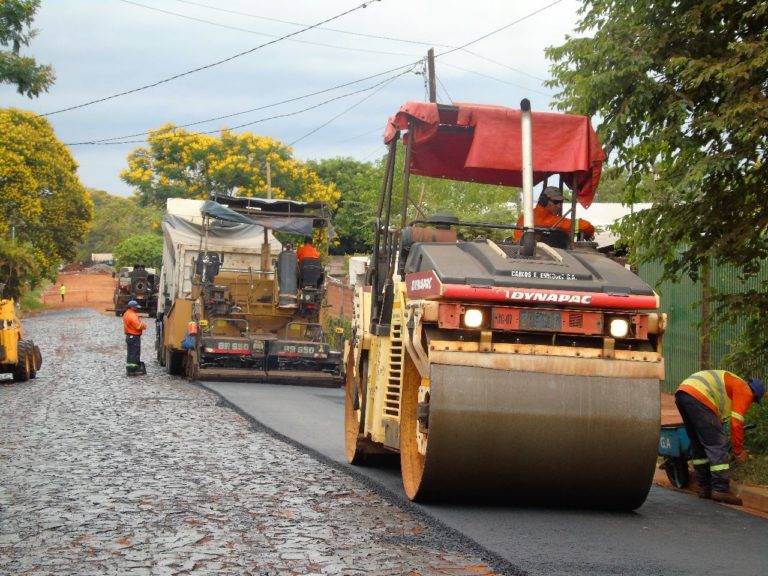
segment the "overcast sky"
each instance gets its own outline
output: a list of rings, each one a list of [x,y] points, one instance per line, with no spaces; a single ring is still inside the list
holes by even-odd
[[[22,53],[54,67],[57,79],[49,92],[34,100],[19,96],[12,85],[0,85],[1,104],[47,115],[61,141],[71,146],[83,185],[123,196],[132,195],[132,189],[118,178],[129,152],[143,143],[147,131],[169,122],[200,133],[235,128],[273,137],[292,147],[299,160],[347,157],[370,162],[384,153],[382,134],[387,119],[406,100],[426,100],[425,84],[420,63],[410,72],[410,65],[424,58],[429,48],[435,47],[439,102],[473,102],[518,107],[522,97],[530,98],[534,110],[549,110],[552,92],[542,85],[550,72],[543,48],[563,43],[566,34],[573,34],[579,2],[572,0],[373,0],[366,8],[356,9],[364,0],[135,0],[44,0],[33,24],[39,34]],[[157,86],[87,105],[81,105],[160,82]],[[108,139],[127,141],[121,144],[74,144]],[[302,29],[338,16],[320,27],[297,34]],[[463,50],[451,50],[479,39]]]

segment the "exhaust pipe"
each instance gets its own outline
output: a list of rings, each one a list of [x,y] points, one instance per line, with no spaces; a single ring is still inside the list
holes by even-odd
[[[523,99],[520,104],[521,110],[522,161],[523,210],[524,220],[524,226],[530,228],[534,227],[533,204],[533,177],[532,154],[531,106],[529,99]]]
[[[523,224],[527,229],[522,235],[520,241],[522,247],[521,254],[525,256],[531,256],[535,255],[536,244],[535,233],[532,229],[534,225],[533,192],[532,134],[531,115],[531,107],[529,99],[523,99],[520,104],[521,112],[522,164],[523,210]]]

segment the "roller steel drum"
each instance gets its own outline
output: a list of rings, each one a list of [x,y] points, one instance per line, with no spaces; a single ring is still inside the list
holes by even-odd
[[[580,376],[501,370],[471,366],[433,364],[430,373],[428,438],[425,457],[418,453],[415,440],[417,391],[414,385],[405,386],[401,419],[401,456],[404,484],[409,497],[416,500],[441,499],[459,495],[523,502],[628,509],[638,508],[648,495],[655,468],[660,426],[659,383],[657,379],[628,379],[600,376]]]

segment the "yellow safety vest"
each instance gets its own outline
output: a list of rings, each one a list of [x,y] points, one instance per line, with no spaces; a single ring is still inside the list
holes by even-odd
[[[705,370],[693,374],[682,382],[681,386],[688,386],[695,389],[711,402],[716,409],[721,420],[724,422],[730,419],[732,408],[731,409],[732,402],[726,391],[724,376],[727,371],[721,370]]]

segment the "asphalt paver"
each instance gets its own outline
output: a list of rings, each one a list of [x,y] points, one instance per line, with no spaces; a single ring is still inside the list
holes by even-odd
[[[141,344],[148,375],[128,378],[124,368],[125,349],[121,319],[102,315],[90,309],[48,311],[24,320],[25,331],[41,348],[44,363],[35,380],[19,384],[6,377],[0,380],[0,574],[55,575],[109,574],[154,575],[216,574],[221,575],[389,575],[494,574],[493,560],[450,534],[386,500],[363,483],[253,425],[244,416],[222,404],[216,395],[183,379],[166,375],[153,359],[153,320]]]

